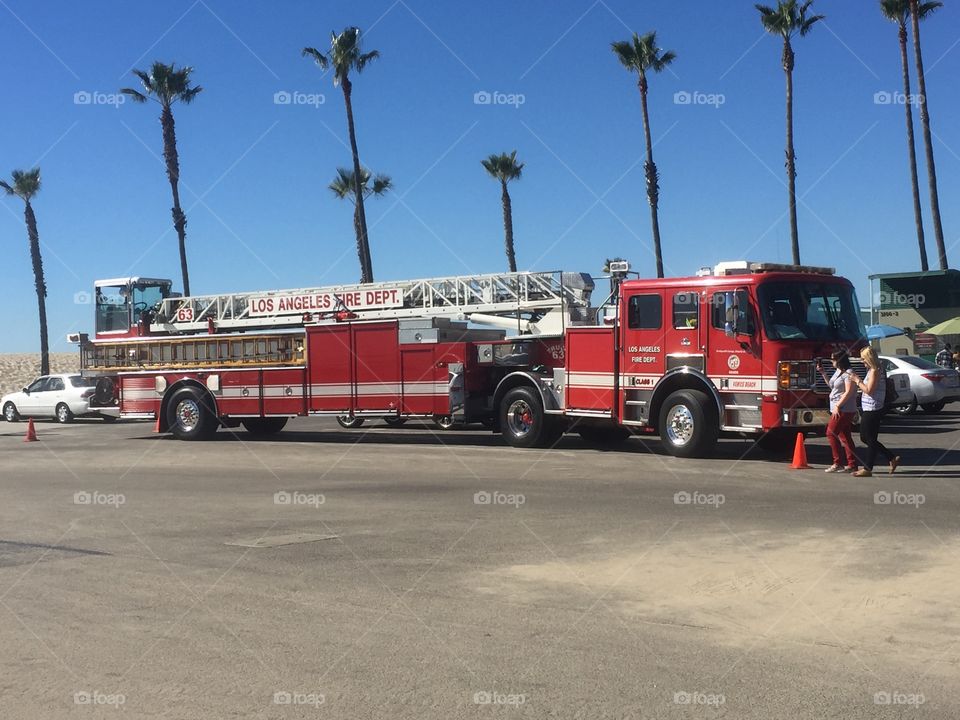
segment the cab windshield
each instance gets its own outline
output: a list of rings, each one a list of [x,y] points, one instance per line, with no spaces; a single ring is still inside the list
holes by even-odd
[[[129,284],[105,285],[96,287],[96,331],[100,333],[127,332],[130,326],[138,322],[143,311],[152,311],[165,298],[169,296],[169,281],[137,281]]]
[[[860,339],[865,335],[855,291],[852,286],[836,283],[799,282],[773,282],[761,285],[758,292],[765,331],[770,340],[830,340],[853,341]]]

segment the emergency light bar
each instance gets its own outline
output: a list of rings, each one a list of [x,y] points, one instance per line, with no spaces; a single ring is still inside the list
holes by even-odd
[[[729,261],[718,263],[712,273],[717,276],[727,276],[741,274],[755,274],[771,272],[788,272],[814,274],[829,275],[835,275],[835,268],[775,263],[755,262],[742,260],[738,261]]]

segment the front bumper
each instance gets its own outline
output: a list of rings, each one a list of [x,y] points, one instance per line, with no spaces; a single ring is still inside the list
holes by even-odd
[[[806,408],[795,408],[783,410],[781,419],[781,427],[825,427],[829,422],[831,415],[830,410],[825,408],[816,409]]]

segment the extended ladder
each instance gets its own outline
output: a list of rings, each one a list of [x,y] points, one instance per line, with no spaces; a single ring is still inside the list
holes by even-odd
[[[554,271],[490,274],[287,290],[249,292],[164,299],[153,320],[154,329],[176,334],[265,328],[298,327],[337,319],[337,313],[369,319],[451,316],[508,327],[513,324],[519,332],[546,333],[561,332],[565,325],[586,323],[589,319],[590,297],[594,284],[589,274]]]

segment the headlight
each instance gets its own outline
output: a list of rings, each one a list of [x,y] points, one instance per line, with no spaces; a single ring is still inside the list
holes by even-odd
[[[813,385],[813,376],[814,364],[809,361],[781,361],[778,365],[778,384],[781,389],[810,389]]]

